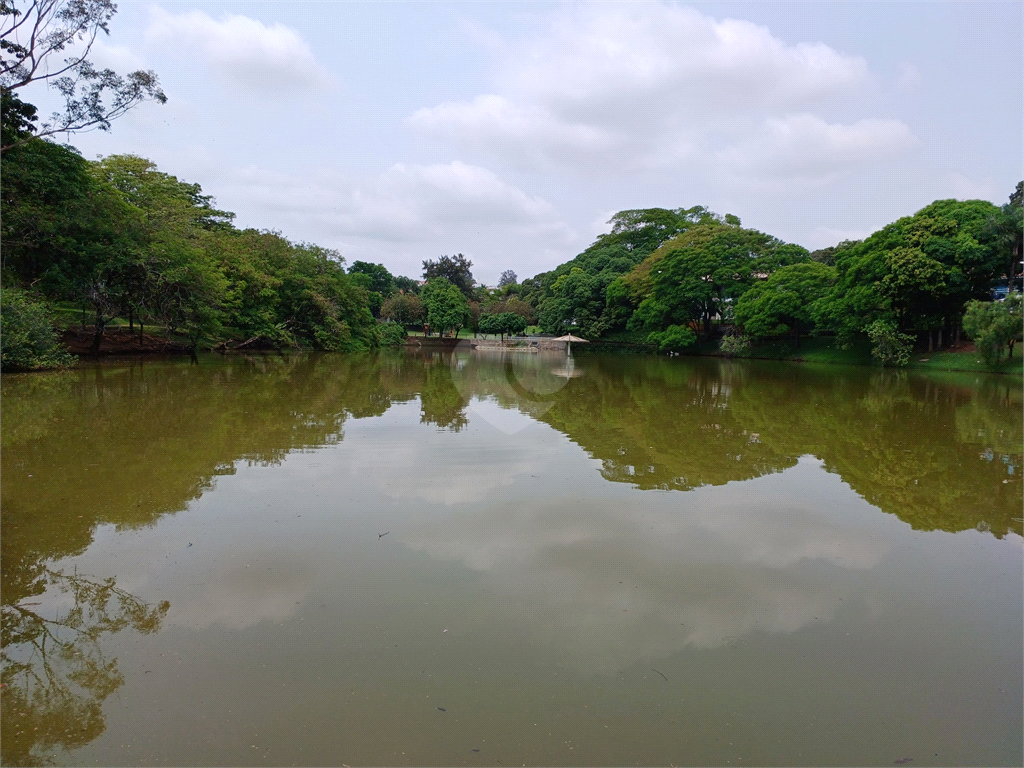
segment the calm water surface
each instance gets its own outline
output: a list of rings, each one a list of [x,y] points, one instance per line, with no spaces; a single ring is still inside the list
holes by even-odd
[[[1022,394],[1019,379],[917,378],[883,371],[626,356],[459,352],[454,355],[292,356],[113,363],[62,374],[2,377],[2,762],[7,765],[955,765],[1022,765]]]

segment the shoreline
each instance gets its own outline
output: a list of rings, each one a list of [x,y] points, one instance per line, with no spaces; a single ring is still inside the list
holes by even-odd
[[[61,336],[63,345],[83,363],[100,361],[108,358],[159,355],[190,355],[190,349],[182,342],[120,326],[106,328],[99,352],[91,352],[93,328],[74,326],[65,329]],[[679,353],[680,357],[705,357],[739,360],[755,360],[820,365],[836,365],[860,367],[881,367],[864,349],[839,349],[812,337],[798,350],[780,345],[729,357],[711,348]],[[1003,360],[998,370],[985,367],[971,344],[962,344],[956,349],[916,352],[907,366],[890,370],[974,373],[1019,377],[1024,376],[1024,350],[1009,361]],[[564,349],[564,342],[554,342],[548,337],[513,337],[505,340],[467,337],[458,339],[409,335],[402,348],[414,350],[421,349],[452,350],[460,345],[489,350],[499,349],[528,351],[542,349]],[[626,352],[635,354],[660,355],[649,346],[625,341],[594,341],[589,344],[575,346],[575,352]],[[279,352],[261,347],[256,352]],[[234,350],[223,348],[218,351],[229,352]]]

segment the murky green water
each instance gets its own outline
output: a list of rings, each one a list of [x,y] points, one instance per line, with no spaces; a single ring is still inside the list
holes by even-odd
[[[477,353],[449,356],[301,356],[113,364],[57,375],[2,377],[2,763],[74,765],[1022,765],[1022,395],[1019,380],[924,379],[877,371],[625,356]]]

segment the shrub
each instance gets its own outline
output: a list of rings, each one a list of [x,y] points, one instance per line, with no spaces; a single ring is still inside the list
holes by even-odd
[[[872,355],[881,361],[884,366],[904,366],[909,362],[910,354],[914,337],[908,334],[900,333],[894,323],[880,319],[870,324],[865,330],[872,344]]]
[[[398,347],[403,345],[407,334],[405,327],[400,323],[393,322],[389,323],[379,323],[376,328],[378,344],[382,347]]]
[[[651,333],[647,338],[647,342],[654,345],[661,351],[678,351],[690,346],[696,341],[696,334],[688,326],[671,325],[664,331]]]
[[[720,350],[725,356],[730,358],[739,355],[745,354],[751,347],[751,340],[749,336],[740,334],[724,336],[721,340],[719,346]]]
[[[6,371],[25,370],[37,370],[68,367],[75,362],[76,358],[63,349],[45,303],[36,300],[22,290],[10,288],[0,290],[0,370]]]
[[[1012,358],[1014,344],[1024,336],[1024,325],[1022,325],[1022,305],[1021,294],[1015,292],[1009,294],[1004,301],[989,302],[969,301],[963,321],[963,329],[973,339],[978,350],[989,367],[995,367],[999,362],[1004,347],[1008,349],[1008,359]]]

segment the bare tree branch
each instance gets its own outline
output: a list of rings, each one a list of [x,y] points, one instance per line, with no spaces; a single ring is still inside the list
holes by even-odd
[[[0,89],[9,93],[35,82],[43,82],[57,89],[64,97],[65,104],[63,112],[55,112],[34,133],[37,138],[93,130],[110,130],[110,123],[144,101],[167,102],[156,75],[150,70],[139,70],[122,76],[109,69],[97,69],[87,58],[100,32],[109,34],[108,23],[118,10],[112,0],[34,0],[22,11],[17,0],[0,0]],[[32,139],[32,131],[24,131],[0,148],[1,152]],[[70,46],[75,51],[59,62],[59,54]]]

